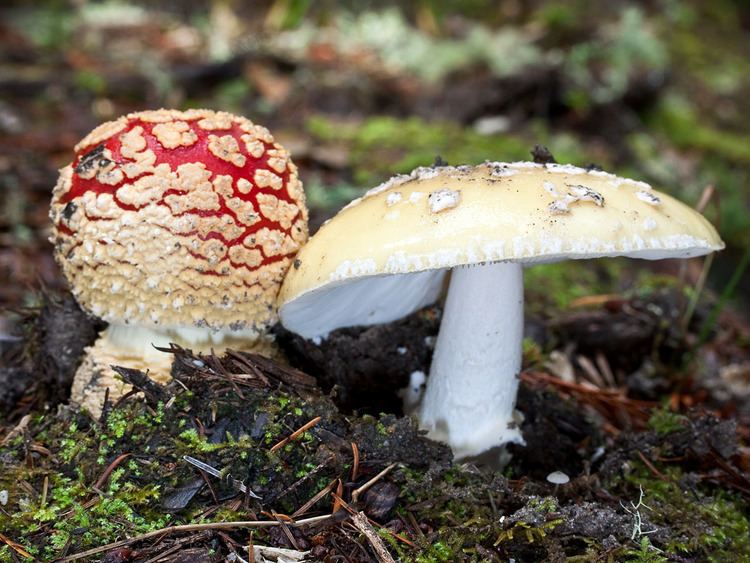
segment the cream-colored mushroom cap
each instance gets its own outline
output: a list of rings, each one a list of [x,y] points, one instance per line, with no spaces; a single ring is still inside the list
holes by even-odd
[[[646,184],[597,170],[588,170],[569,165],[489,162],[476,166],[420,168],[407,175],[397,176],[349,204],[315,234],[297,255],[294,268],[289,270],[279,295],[280,317],[286,327],[306,337],[323,335],[339,327],[386,322],[399,318],[436,300],[447,268],[458,266],[496,262],[538,263],[574,259],[619,256],[648,259],[687,258],[706,254],[725,247],[712,225],[695,210]]]

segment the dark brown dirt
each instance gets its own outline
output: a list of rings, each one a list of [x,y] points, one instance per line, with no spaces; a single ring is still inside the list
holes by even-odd
[[[335,331],[317,345],[281,328],[277,327],[277,340],[292,364],[316,377],[322,389],[333,394],[336,404],[345,411],[356,410],[361,413],[401,412],[401,401],[395,392],[407,386],[410,374],[416,370],[428,371],[432,350],[432,344],[439,328],[440,310],[433,307],[418,312],[402,320],[384,325],[348,328]]]
[[[568,342],[575,346],[575,351],[592,358],[599,352],[603,353],[614,370],[629,374],[634,372],[647,358],[672,365],[684,357],[689,345],[681,328],[681,319],[686,303],[686,297],[674,288],[652,293],[647,298],[613,299],[607,302],[600,308],[562,314],[549,323],[550,330],[563,348]],[[689,329],[697,330],[705,317],[705,304],[693,316]]]
[[[25,401],[23,409],[27,410],[34,405],[39,406],[46,401],[53,403],[64,402],[69,396],[73,377],[82,357],[83,349],[94,342],[103,324],[88,317],[69,294],[57,297],[44,294],[44,304],[40,309],[26,311],[21,324],[25,327],[25,338],[8,347],[4,354],[4,365],[0,365],[0,413],[5,413],[7,419],[25,394],[29,394],[31,403]]]
[[[729,461],[739,452],[736,420],[722,420],[710,415],[697,415],[682,419],[683,428],[674,432],[664,433],[653,431],[637,433],[625,433],[618,438],[603,460],[599,472],[604,480],[617,475],[623,470],[623,466],[640,453],[651,459],[657,457],[678,460],[689,468],[698,468],[702,466],[715,465],[716,459]]]
[[[448,447],[426,440],[412,419],[391,414],[376,416],[343,415],[330,397],[320,394],[307,374],[257,356],[232,352],[224,357],[197,357],[175,347],[175,381],[166,387],[144,382],[141,373],[121,372],[128,380],[147,391],[147,401],[131,396],[96,422],[64,407],[41,428],[26,429],[23,441],[3,454],[6,467],[22,471],[22,460],[29,455],[45,473],[75,478],[79,469],[90,484],[125,451],[138,463],[121,466],[130,488],[160,483],[160,500],[140,509],[152,517],[192,518],[202,512],[224,511],[229,519],[265,518],[274,511],[290,515],[328,485],[355,511],[362,510],[392,539],[398,534],[415,543],[415,548],[399,545],[407,554],[430,553],[436,544],[455,553],[474,553],[481,560],[562,561],[596,547],[596,553],[621,557],[632,544],[633,515],[623,508],[622,497],[606,487],[616,483],[629,503],[637,494],[621,480],[641,460],[676,460],[685,471],[684,485],[695,488],[716,483],[740,493],[748,486],[741,468],[735,423],[708,416],[685,417],[682,426],[671,432],[623,433],[615,440],[603,432],[601,419],[578,402],[543,387],[522,384],[517,407],[526,414],[522,427],[527,447],[510,446],[512,457],[503,474],[487,467],[453,465]],[[378,372],[370,366],[385,357],[402,360],[397,369],[384,371],[397,383],[411,368],[426,369],[429,346],[424,340],[436,332],[438,313],[431,309],[394,324],[331,335],[341,347],[336,355],[333,345],[306,348],[326,365],[335,365],[340,382],[375,377]],[[283,548],[309,550],[322,561],[338,555],[356,563],[377,561],[374,551],[352,527],[346,509],[340,509],[331,522],[308,529],[273,528],[255,537],[261,542]],[[141,562],[160,555],[166,560],[179,552],[183,560],[210,561],[219,553],[224,558],[247,538],[239,529],[220,533],[206,531],[166,537],[159,542],[142,542],[105,554],[106,561]],[[264,498],[260,501],[238,494],[235,481],[204,476],[181,458],[184,452],[224,471]],[[61,463],[56,447],[66,436],[73,421],[89,446],[77,454],[74,464]],[[659,546],[671,540],[673,529],[644,512],[643,530],[658,529],[649,539]],[[270,447],[318,415],[321,420],[309,430],[306,437],[273,453]],[[62,304],[53,304],[39,319],[57,315],[68,322],[87,322]],[[60,358],[47,372],[61,380],[76,364],[72,356]],[[68,330],[61,333],[57,346],[81,351],[84,344]],[[119,439],[99,434],[112,427],[112,416],[129,425]],[[559,488],[545,481],[551,471],[564,471],[572,480]],[[391,470],[356,500],[352,493],[389,466]],[[330,512],[331,494],[311,506],[306,515]],[[405,355],[391,350],[416,336],[422,346]],[[49,531],[43,525],[24,541],[44,542]],[[25,477],[33,490],[41,488],[42,473],[34,472]],[[357,475],[353,475],[354,443],[357,448]],[[50,331],[54,321],[32,324]],[[39,456],[39,447],[52,449],[52,456]],[[395,397],[394,387],[376,391]],[[12,489],[13,499],[25,493]],[[158,422],[148,421],[159,410]]]
[[[510,445],[508,449],[513,456],[511,464],[514,474],[523,475],[543,481],[550,472],[561,471],[572,477],[581,475],[586,461],[602,441],[602,437],[596,426],[582,412],[579,405],[563,399],[556,393],[549,391],[532,390],[523,384],[519,388],[517,407],[523,414],[525,419],[521,426],[522,434],[526,442],[526,446]]]

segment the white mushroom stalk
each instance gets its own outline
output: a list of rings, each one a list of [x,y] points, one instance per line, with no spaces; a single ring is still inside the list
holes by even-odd
[[[517,263],[495,263],[482,265],[457,267],[453,270],[427,386],[419,415],[421,426],[429,431],[429,437],[449,444],[457,458],[473,456],[508,442],[524,443],[513,419],[522,356],[523,318],[523,287],[522,266]]]
[[[168,348],[172,342],[181,346],[207,352],[214,346],[221,346],[226,347],[243,343],[250,343],[259,341],[270,336],[258,330],[249,329],[236,331],[228,329],[220,329],[214,330],[188,326],[160,328],[128,325],[112,323],[102,332],[101,337],[109,345],[120,351],[124,355],[128,354],[143,358],[147,365],[151,362],[161,363],[160,360],[166,360],[167,364],[171,364],[171,358],[158,351],[156,348]]]

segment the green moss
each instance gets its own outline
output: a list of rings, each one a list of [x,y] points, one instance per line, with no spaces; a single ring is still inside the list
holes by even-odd
[[[555,497],[548,496],[548,497],[533,498],[529,500],[528,506],[533,509],[541,513],[547,514],[555,511],[559,508],[557,501]]]
[[[381,435],[386,436],[390,433],[389,432],[385,425],[379,420],[376,423],[376,428],[377,432]]]
[[[717,154],[731,161],[742,163],[750,163],[750,135],[737,133],[717,128],[699,119],[692,105],[684,98],[675,95],[666,98],[652,115],[650,122],[653,127],[668,137],[670,141],[678,147],[696,149]]]
[[[625,549],[623,554],[628,562],[647,563],[665,563],[670,560],[663,556],[660,550],[652,545],[648,537],[643,536],[641,539],[637,549]]]
[[[23,441],[0,449],[5,464],[0,476],[0,488],[10,491],[10,501],[0,514],[0,529],[44,560],[54,559],[66,545],[71,553],[163,527],[176,517],[161,508],[161,497],[195,476],[195,470],[181,460],[182,455],[190,453],[220,470],[242,478],[261,494],[278,494],[295,481],[304,477],[318,467],[310,458],[308,448],[317,446],[314,432],[306,432],[284,452],[270,453],[267,448],[321,412],[331,411],[330,402],[319,412],[314,399],[305,400],[276,391],[254,394],[244,400],[228,390],[223,394],[211,395],[211,402],[190,393],[180,394],[167,411],[162,404],[153,410],[137,400],[129,400],[110,413],[101,426],[78,413],[63,411],[59,421],[51,420],[36,436],[31,425],[32,438],[52,451],[52,455],[41,459],[34,468],[26,467]],[[220,444],[210,443],[193,427],[193,420],[230,419],[249,429],[254,425],[256,411],[268,418],[260,444],[245,433],[235,436],[228,433]],[[291,512],[330,482],[334,475],[331,468],[296,488],[296,496],[290,495],[278,504],[278,510]],[[120,460],[99,490],[92,488],[107,467],[124,452],[132,453],[131,457]],[[185,508],[177,519],[188,522],[199,517],[204,507],[199,504]],[[215,485],[218,490],[232,491],[231,485],[219,479]],[[49,479],[46,500],[41,499],[45,476]],[[21,482],[29,483],[36,495],[18,487]],[[241,520],[246,514],[223,514]],[[264,487],[274,487],[269,493]]]
[[[416,117],[404,119],[383,116],[370,118],[361,124],[353,125],[341,124],[322,117],[311,117],[307,123],[307,130],[320,141],[343,143],[350,147],[350,163],[354,170],[354,179],[360,185],[371,186],[396,173],[409,172],[418,166],[432,165],[437,155],[452,164],[470,164],[490,160],[515,160],[528,158],[530,148],[535,143],[530,140],[510,135],[483,135],[450,122],[427,122]]]
[[[548,315],[551,308],[560,310],[568,308],[573,301],[582,297],[611,292],[613,283],[620,278],[623,268],[621,259],[602,259],[593,264],[576,261],[569,261],[552,264],[541,264],[525,270],[524,275],[525,292],[528,310],[534,314],[543,315]]]
[[[29,537],[38,534],[43,525],[49,526],[48,531],[44,533],[47,541],[43,551],[45,558],[53,558],[73,537],[77,544],[84,546],[98,545],[100,538],[112,538],[112,541],[125,535],[143,533],[165,526],[170,516],[155,512],[159,495],[159,487],[153,484],[137,483],[129,480],[129,469],[119,468],[112,473],[107,489],[98,495],[92,491],[83,473],[78,471],[74,478],[55,473],[49,474],[48,496],[43,505],[39,499],[30,502],[25,500],[19,502],[19,510],[8,517],[0,517],[0,527],[7,530],[19,530]],[[37,470],[22,473],[24,479],[30,482],[38,482],[41,475]],[[30,549],[33,544],[23,546]]]
[[[81,450],[90,446],[90,440],[88,436],[84,434],[83,436],[78,431],[77,423],[73,422],[68,428],[66,435],[60,439],[60,445],[59,454],[58,454],[64,463],[71,463]]]
[[[510,528],[501,532],[493,545],[497,546],[515,539],[520,539],[528,543],[534,543],[543,540],[549,532],[562,523],[563,519],[554,519],[537,525],[533,525],[525,522],[517,522]]]
[[[700,487],[687,492],[680,485],[684,475],[679,467],[659,468],[668,480],[657,479],[641,462],[633,462],[633,470],[626,478],[621,492],[625,497],[637,495],[633,488],[642,487],[649,508],[648,517],[653,526],[670,528],[670,537],[662,548],[665,555],[690,556],[717,562],[732,560],[739,561],[750,560],[750,519],[744,502],[736,495],[722,491],[709,492]]]
[[[178,439],[178,447],[193,453],[210,453],[226,447],[226,444],[220,443],[209,443],[204,436],[200,436],[196,430],[192,428],[182,431],[177,437]]]
[[[431,544],[415,559],[416,563],[429,563],[436,562],[438,563],[454,561],[454,550],[443,542],[438,541]]]
[[[128,427],[128,423],[123,412],[119,410],[115,410],[108,416],[106,425],[110,434],[112,434],[115,438],[120,439],[124,436]]]
[[[654,410],[648,421],[649,428],[650,428],[660,434],[665,435],[684,429],[686,418],[683,416],[673,412],[666,407]]]

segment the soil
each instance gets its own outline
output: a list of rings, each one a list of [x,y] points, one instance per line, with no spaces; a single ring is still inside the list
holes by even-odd
[[[2,350],[4,362],[0,367],[0,412],[9,413],[8,419],[12,420],[22,411],[27,412],[34,408],[38,408],[47,401],[53,404],[63,402],[70,396],[70,387],[76,370],[81,360],[84,348],[94,343],[98,333],[104,324],[87,316],[80,308],[72,296],[67,293],[59,298],[46,297],[43,307],[35,310],[27,310],[22,313],[23,319],[19,324],[26,335],[19,335]],[[21,411],[13,412],[19,404]],[[28,400],[22,399],[26,395]]]
[[[416,371],[428,372],[434,341],[438,331],[440,319],[440,310],[431,307],[394,323],[363,328],[357,327],[338,330],[318,344],[302,338],[280,327],[276,328],[277,340],[291,363],[315,377],[324,392],[334,394],[337,403],[343,410],[374,414],[385,412],[400,412],[401,400],[395,392],[408,386],[410,374]]]
[[[25,351],[4,371],[16,370],[20,405],[61,404],[43,416],[22,417],[30,408],[13,412],[0,451],[4,467],[0,488],[9,494],[0,516],[8,560],[30,551],[41,561],[94,550],[92,560],[142,562],[150,559],[211,561],[241,554],[246,541],[306,553],[314,560],[382,561],[382,549],[403,561],[526,561],[583,559],[644,560],[646,556],[678,561],[718,559],[730,553],[749,553],[747,503],[750,493],[748,453],[739,443],[737,422],[696,409],[685,415],[649,408],[645,423],[639,410],[620,405],[610,413],[594,400],[612,401],[610,390],[554,385],[527,372],[517,398],[526,446],[509,446],[504,463],[452,463],[449,448],[426,439],[411,417],[402,416],[395,393],[413,370],[429,370],[430,343],[441,314],[436,306],[389,325],[337,331],[319,346],[278,330],[278,340],[294,365],[321,375],[319,382],[303,371],[259,356],[232,352],[223,357],[195,357],[188,351],[173,347],[175,381],[163,387],[136,370],[118,370],[140,392],[107,407],[98,421],[59,403],[79,357],[97,329],[67,298],[51,300],[27,324]],[[592,345],[585,336],[633,322],[644,322],[643,311],[678,302],[657,291],[650,300],[642,298],[576,315],[550,319],[544,325],[567,343],[577,337],[580,350]],[[244,528],[169,530],[171,526],[193,522],[233,522],[269,519],[277,524],[267,529]],[[619,315],[617,324],[601,324],[598,331],[560,329],[592,325],[608,315]],[[362,512],[377,532],[372,538],[356,526]],[[221,473],[217,478],[195,467],[184,456],[203,462]],[[546,476],[561,470],[571,481],[554,486]],[[327,520],[297,527],[290,522],[327,514]],[[655,332],[646,332],[637,346],[654,346]],[[30,382],[31,373],[42,374],[44,385]]]

